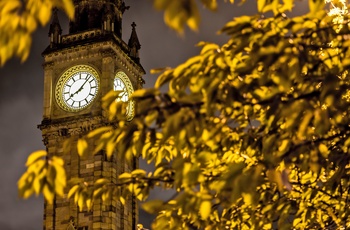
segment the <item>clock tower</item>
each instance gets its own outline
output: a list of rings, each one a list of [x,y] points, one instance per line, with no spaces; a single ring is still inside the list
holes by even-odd
[[[68,153],[63,148],[63,143],[69,137],[75,146],[78,139],[94,129],[108,124],[106,112],[102,109],[102,97],[112,90],[120,91],[120,99],[128,104],[125,116],[131,123],[134,113],[134,103],[129,98],[130,94],[141,87],[144,82],[142,78],[145,72],[140,63],[139,56],[140,44],[135,30],[136,24],[132,23],[132,33],[127,44],[122,39],[122,18],[124,11],[128,9],[123,0],[74,0],[75,10],[75,19],[69,23],[69,34],[63,36],[56,9],[53,14],[53,18],[49,31],[50,44],[43,53],[44,61],[44,105],[43,120],[39,127],[42,131],[43,139],[49,156],[61,156],[65,161],[65,167],[68,180],[72,178],[81,178],[87,183],[91,183],[101,178],[107,178],[114,184],[119,174],[131,170],[137,166],[137,162],[128,163],[115,155],[110,159],[105,156],[105,152],[101,151],[93,156],[82,158],[78,156],[76,148],[71,148]],[[136,202],[131,197],[123,206],[115,197],[108,201],[95,200],[91,210],[83,209],[82,212],[72,199],[67,199],[68,187],[65,196],[55,198],[53,204],[44,203],[44,230],[78,230],[117,229],[127,230],[136,229],[138,211]],[[95,144],[92,140],[88,148],[93,149]]]

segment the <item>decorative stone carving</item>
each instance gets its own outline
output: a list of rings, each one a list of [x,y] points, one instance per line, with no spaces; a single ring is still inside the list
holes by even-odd
[[[69,222],[67,229],[68,230],[77,230],[75,226],[74,217],[71,216]]]

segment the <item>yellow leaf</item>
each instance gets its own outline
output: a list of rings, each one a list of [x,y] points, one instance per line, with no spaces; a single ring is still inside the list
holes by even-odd
[[[291,140],[289,139],[284,139],[286,140],[282,140],[281,144],[279,145],[278,150],[279,151],[278,156],[280,156],[286,152],[288,150],[291,143]]]
[[[227,68],[227,66],[225,60],[223,56],[217,56],[215,60],[215,64],[220,68],[223,69]]]
[[[62,7],[65,11],[67,15],[70,19],[74,19],[74,16],[75,8],[73,3],[72,0],[63,0],[63,7]]]
[[[325,1],[323,0],[309,0],[309,5],[310,13],[313,14],[318,12],[324,9],[325,5]]]
[[[211,202],[208,200],[203,201],[200,205],[200,207],[199,211],[202,218],[202,219],[206,220],[209,216],[211,212]]]
[[[108,113],[109,117],[109,120],[114,120],[112,119],[116,116],[118,109],[118,108],[121,102],[112,102],[109,107],[109,111],[108,109],[109,115]]]
[[[105,201],[109,200],[110,198],[110,192],[108,191],[102,194],[102,200]]]
[[[244,199],[245,204],[250,205],[252,204],[252,194],[248,193],[242,193],[243,201]]]
[[[211,53],[215,52],[220,48],[217,44],[211,43],[201,43],[197,45],[199,46],[203,46],[203,47],[200,54],[202,55],[210,52]]]
[[[153,122],[157,119],[159,114],[157,110],[152,110],[145,118],[145,122],[147,126],[151,126]]]
[[[107,143],[106,148],[106,154],[108,158],[109,160],[112,155],[115,149],[117,143],[116,142],[114,139],[110,139]]]
[[[149,213],[154,214],[160,211],[162,206],[164,203],[165,202],[161,200],[157,200],[157,199],[155,200],[151,200],[146,202],[141,205],[144,210]]]
[[[40,159],[38,160],[33,164],[30,165],[27,170],[29,172],[34,172],[37,176],[45,166],[46,164],[46,160]]]
[[[154,0],[154,8],[156,8],[158,10],[163,10],[167,8],[171,2],[173,0]]]
[[[164,67],[162,68],[154,68],[150,70],[150,74],[157,74],[163,72],[168,69],[170,69],[168,67]]]
[[[110,182],[108,179],[104,178],[99,178],[101,179],[96,180],[94,184],[97,185],[104,185]]]
[[[171,71],[170,69],[166,71],[159,76],[158,77],[154,86],[156,89],[160,89],[159,88],[170,80],[172,79],[173,75],[170,73],[172,73],[172,69]]]
[[[328,158],[329,151],[327,146],[324,144],[320,144],[319,147],[318,147],[321,154],[324,158]]]
[[[125,201],[126,203],[125,198],[121,197],[120,197],[119,196],[119,201],[124,205],[125,205]]]
[[[190,1],[192,11],[191,9],[190,17],[187,20],[187,24],[193,31],[197,31],[199,26],[200,20],[200,14],[199,14],[197,6],[195,2],[194,1]],[[213,1],[216,3],[216,0]],[[214,0],[209,0],[212,1]]]
[[[60,166],[64,166],[64,162],[63,158],[55,156],[53,156],[52,159],[52,163]]]
[[[21,62],[25,61],[28,58],[30,50],[31,43],[32,39],[30,35],[30,34],[25,33],[27,34],[23,34],[20,37],[19,45],[17,51],[17,55],[21,58]]]
[[[53,203],[54,195],[54,191],[53,193],[52,189],[50,189],[48,184],[45,184],[43,187],[43,194],[48,203],[51,204]]]
[[[69,190],[68,194],[68,198],[70,198],[77,192],[80,187],[79,185],[75,185]]]
[[[202,133],[202,139],[205,143],[208,139],[209,141],[210,136],[210,132],[206,129],[204,129]]]
[[[17,183],[18,184],[18,188],[20,189],[24,188],[27,184],[27,179],[29,175],[28,171],[27,173],[26,171],[20,178]]]
[[[136,197],[137,199],[141,201],[145,200],[146,196],[145,198],[145,194],[141,193],[141,191],[139,188],[137,191],[133,191],[137,194]]]
[[[87,209],[90,210],[91,210],[92,204],[92,199],[91,198],[87,198],[86,203]]]
[[[26,27],[29,33],[32,33],[37,27],[37,22],[36,22],[34,17],[32,15],[28,15],[28,17],[26,19]]]
[[[64,161],[61,159],[59,160],[57,159],[54,161],[53,159],[52,165],[55,169],[56,170],[56,174],[54,186],[55,191],[57,195],[63,196],[64,194],[64,189],[66,185],[66,175],[64,167],[60,161],[60,160]],[[59,157],[55,157],[57,158]]]
[[[217,0],[201,0],[204,5],[211,10],[215,11],[216,9],[217,11]]]
[[[113,103],[118,96],[120,94],[116,91],[112,90],[110,91],[104,96],[103,96],[102,100],[103,104],[103,108],[108,108],[111,103]]]
[[[20,16],[18,15],[14,15],[11,21],[11,25],[12,29],[17,29],[17,28],[19,25],[20,20]],[[0,27],[4,26],[2,24],[2,23],[0,23]],[[1,19],[0,21],[1,22]]]
[[[37,196],[38,195],[39,195],[41,191],[44,184],[44,180],[43,179],[45,178],[47,170],[46,168],[43,168],[40,173],[40,174],[35,176],[33,183],[33,188]]]
[[[36,177],[35,178],[33,182],[33,188],[37,196],[38,195],[39,195],[41,188],[41,183],[42,185],[40,178]]]
[[[25,199],[29,198],[34,192],[34,189],[33,188],[29,188],[27,189],[23,192],[22,198],[23,197]]]
[[[292,0],[283,0],[284,5],[283,6],[284,11],[285,10],[292,11],[294,4],[293,5],[294,1]]]
[[[98,199],[102,196],[100,195],[106,190],[102,188],[99,188],[93,191],[93,197],[94,199]]]
[[[145,171],[141,169],[136,169],[132,171],[131,174],[132,175],[136,175],[145,176],[146,175],[146,171]]]
[[[263,12],[264,6],[265,8],[266,0],[257,0],[257,4],[258,12]]]
[[[48,171],[46,177],[47,182],[51,185],[49,186],[54,186],[54,182],[56,177],[56,173],[55,166],[54,168],[51,164],[48,168]]]
[[[101,127],[94,130],[88,133],[87,137],[90,138],[94,137],[95,136],[100,135],[106,132],[112,131],[113,128],[109,126],[105,126],[107,127]]]
[[[87,152],[88,148],[88,144],[86,140],[81,138],[79,140],[78,138],[77,146],[77,150],[80,157],[86,156],[85,155]]]
[[[160,94],[159,90],[157,89],[153,89],[154,88],[150,89],[141,89],[137,90],[133,93],[131,97],[132,99],[148,97],[152,97]]]
[[[26,164],[27,167],[34,163],[39,159],[40,159],[48,154],[47,153],[45,150],[38,150],[40,151],[36,151],[31,154],[28,158]]]
[[[310,127],[310,125],[309,124],[313,116],[313,113],[310,111],[306,111],[304,116],[301,122],[300,123],[297,135],[298,135],[298,138],[303,139],[306,135],[308,133],[304,133],[306,132],[308,127]]]
[[[3,17],[4,15],[8,15],[10,12],[19,10],[22,6],[22,5],[21,1],[17,0],[13,0],[9,1],[5,1],[5,3],[6,4],[2,5],[2,8],[0,12],[1,16],[0,17]]]
[[[81,189],[80,189],[76,191],[74,197],[74,202],[77,203],[78,203],[78,199],[79,199],[81,193]]]
[[[121,174],[121,176],[120,174],[118,178],[121,179],[130,179],[131,178],[131,174],[126,172],[124,173]]]
[[[81,193],[78,198],[78,202],[79,210],[82,211],[84,207],[85,200],[86,198],[85,199],[85,194],[83,193]]]
[[[39,14],[37,15],[38,19],[42,26],[46,25],[49,22],[51,15],[52,4],[48,1],[47,1],[42,4],[41,5],[41,9],[39,10]]]
[[[176,31],[181,34],[183,33],[183,27],[186,20],[187,14],[182,8],[181,6],[181,2],[179,1],[171,1],[170,5],[165,9],[164,14],[164,20],[165,22],[168,26]],[[188,5],[189,3],[185,4]]]

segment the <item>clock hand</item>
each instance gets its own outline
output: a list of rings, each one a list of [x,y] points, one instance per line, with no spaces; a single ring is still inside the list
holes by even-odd
[[[76,94],[77,94],[82,90],[84,86],[87,82],[89,80],[90,76],[88,76],[88,77],[84,83],[82,85],[75,93],[71,94],[71,98],[72,97]]]
[[[124,96],[127,96],[127,91],[123,90],[123,91],[119,93],[118,98],[120,100],[124,102],[123,99]]]

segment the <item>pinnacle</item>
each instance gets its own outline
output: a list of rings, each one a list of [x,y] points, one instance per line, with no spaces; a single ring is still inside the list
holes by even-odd
[[[136,48],[138,51],[141,47],[136,31],[136,24],[134,21],[131,25],[132,27],[132,31],[128,44],[129,47],[136,47]]]

